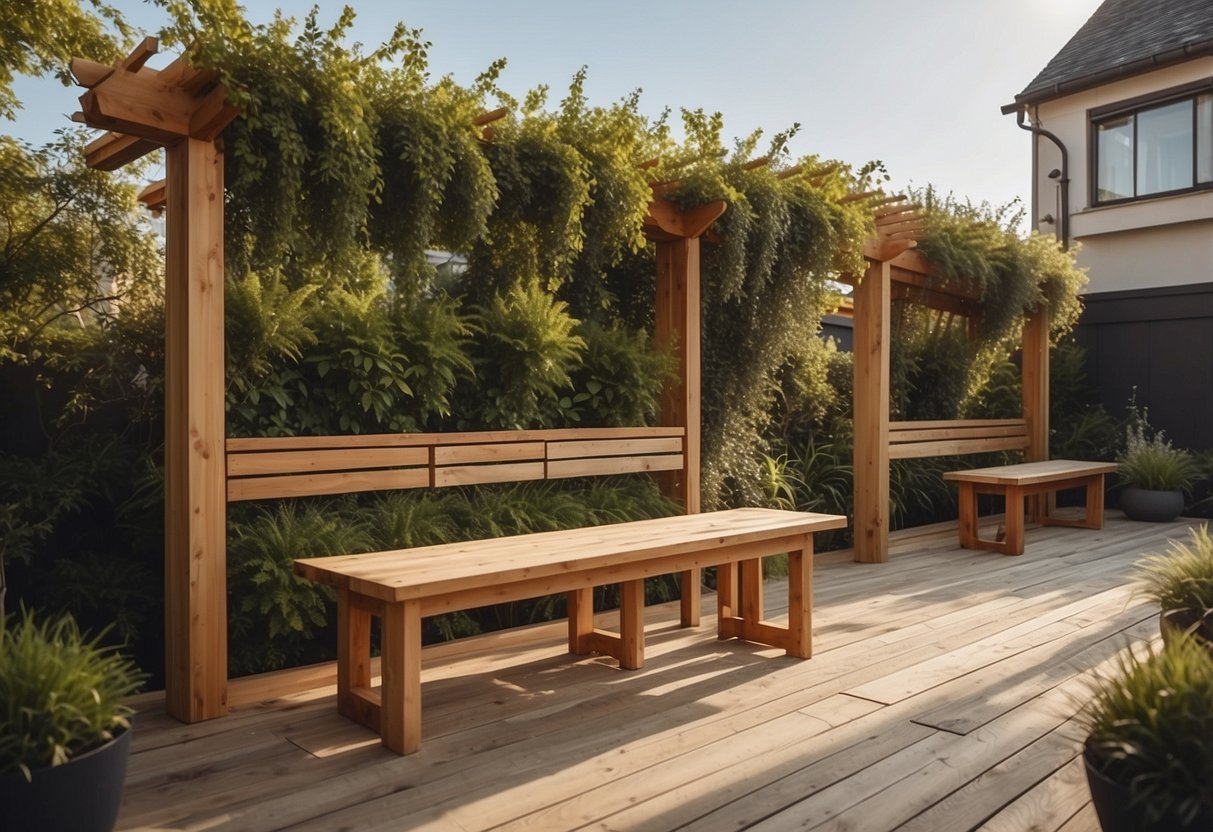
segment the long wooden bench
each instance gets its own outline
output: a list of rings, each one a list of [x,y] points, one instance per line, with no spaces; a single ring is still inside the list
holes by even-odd
[[[644,660],[644,578],[712,566],[718,567],[718,637],[739,638],[783,648],[790,657],[810,658],[813,532],[846,527],[845,516],[749,508],[384,552],[297,560],[296,573],[336,587],[338,595],[338,707],[341,714],[379,732],[385,745],[400,754],[411,753],[419,749],[421,733],[421,617],[560,592],[568,592],[570,653],[582,656],[596,651],[615,657],[625,669],[641,668]],[[789,556],[789,610],[787,627],[763,621],[761,557],[785,553]],[[620,632],[615,634],[593,628],[593,587],[614,583],[621,584]],[[378,692],[370,687],[370,617],[381,618],[382,687]]]
[[[1047,501],[1040,501],[1044,507],[1033,513],[1033,520],[1043,525],[1069,526],[1096,529],[1103,528],[1103,475],[1117,471],[1116,463],[1078,461],[1060,459],[943,473],[943,479],[958,482],[959,528],[960,545],[965,548],[987,548],[1009,555],[1022,555],[1024,550],[1024,497],[1045,495],[1069,488],[1085,487],[1085,516],[1081,519],[1060,518],[1047,514]],[[979,494],[1001,495],[1005,498],[1005,541],[979,538],[977,498]]]

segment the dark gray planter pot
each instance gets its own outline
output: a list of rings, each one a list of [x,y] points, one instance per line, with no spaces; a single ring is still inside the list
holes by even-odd
[[[0,828],[8,832],[112,832],[120,809],[132,731],[128,729],[103,746],[73,758],[63,765],[34,770],[30,782],[20,772],[0,775]]]
[[[1213,614],[1206,616],[1200,610],[1184,608],[1161,611],[1159,618],[1160,632],[1165,644],[1179,638],[1194,638],[1213,656]]]
[[[1185,508],[1183,491],[1157,491],[1126,486],[1121,492],[1119,500],[1120,507],[1130,519],[1152,522],[1167,522],[1175,519]]]
[[[1152,822],[1148,821],[1145,806],[1131,802],[1129,788],[1107,777],[1092,763],[1093,757],[1089,741],[1084,747],[1083,757],[1093,803],[1103,832],[1199,832],[1205,832],[1213,828],[1213,810],[1207,805],[1188,823],[1182,823],[1179,818],[1168,814]]]

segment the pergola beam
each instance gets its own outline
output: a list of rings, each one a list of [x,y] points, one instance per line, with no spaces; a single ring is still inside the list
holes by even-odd
[[[147,139],[111,132],[89,143],[85,148],[85,161],[87,166],[94,169],[109,171],[116,170],[140,158],[161,146],[157,143]]]
[[[679,210],[676,205],[656,195],[651,202],[644,223],[645,233],[655,240],[698,238],[726,211],[726,203],[722,200],[718,200],[684,211]]]

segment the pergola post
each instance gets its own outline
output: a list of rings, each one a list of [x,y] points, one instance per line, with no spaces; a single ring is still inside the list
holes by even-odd
[[[167,185],[165,337],[165,538],[166,711],[188,723],[218,717],[227,711],[226,496],[224,400],[224,191],[223,158],[215,140],[237,114],[214,70],[197,70],[183,55],[160,71],[144,67],[159,46],[155,38],[147,38],[127,57],[110,66],[76,57],[70,66],[78,84],[87,88],[74,121],[110,131],[85,147],[87,165],[98,170],[115,170],[160,147],[166,148]]]
[[[661,426],[684,427],[683,468],[659,476],[663,493],[681,503],[688,514],[700,512],[700,446],[701,412],[700,354],[701,348],[700,237],[725,210],[725,202],[717,201],[682,212],[666,199],[654,198],[645,221],[646,234],[656,243],[656,290],[655,339],[659,348],[669,350],[675,358],[678,374],[665,385],[661,400]],[[700,573],[696,569],[680,573],[681,626],[698,626],[700,619]]]
[[[889,508],[889,442],[891,303],[891,267],[888,261],[869,261],[864,277],[855,286],[853,344],[854,367],[853,416],[854,445],[853,452],[854,502],[854,561],[868,563],[884,563],[888,558]]]
[[[671,351],[676,361],[677,377],[668,381],[662,393],[660,425],[685,427],[682,469],[661,475],[662,492],[681,503],[688,514],[700,512],[700,435],[701,423],[699,238],[677,238],[656,242],[656,300],[655,339],[659,348]],[[700,619],[699,569],[680,573],[681,622],[683,626],[698,626]]]
[[[1028,434],[1027,461],[1040,461],[1049,459],[1050,364],[1049,359],[1050,340],[1049,309],[1045,306],[1025,316],[1022,340],[1022,390],[1023,412]]]
[[[166,148],[168,225],[166,230],[165,521],[166,710],[187,723],[221,716],[226,710],[227,654],[224,366],[223,159],[214,142],[188,138]]]
[[[661,425],[685,427],[684,469],[666,474],[666,494],[682,503],[688,513],[698,513],[700,509],[699,481],[701,409],[700,364],[700,303],[699,262],[700,242],[698,238],[679,238],[674,240],[657,242],[655,339],[659,348],[671,351],[676,363],[677,377],[670,379],[661,393]]]

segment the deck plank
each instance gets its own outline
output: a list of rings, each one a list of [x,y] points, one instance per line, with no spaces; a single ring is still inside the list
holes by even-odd
[[[142,696],[120,829],[228,830],[525,829],[711,830],[796,827],[928,830],[1095,830],[1073,717],[1086,675],[1130,642],[1141,645],[1156,637],[1155,613],[1131,597],[1133,561],[1186,534],[1189,523],[1136,524],[1111,511],[1102,530],[1028,527],[1026,555],[1019,558],[957,548],[954,522],[894,534],[888,564],[852,564],[849,553],[826,553],[815,557],[814,659],[800,662],[764,646],[717,640],[713,626],[677,629],[677,603],[646,609],[646,668],[623,672],[608,659],[567,656],[565,624],[555,622],[423,650],[424,740],[421,753],[400,759],[377,745],[375,735],[335,714],[333,669],[322,666],[236,682],[232,717],[186,726],[165,717],[152,696]],[[764,599],[772,621],[786,619],[786,587],[770,581]],[[711,593],[704,595],[705,622],[713,619]],[[596,621],[612,629],[612,613],[599,614]],[[282,695],[284,680],[301,688]]]

